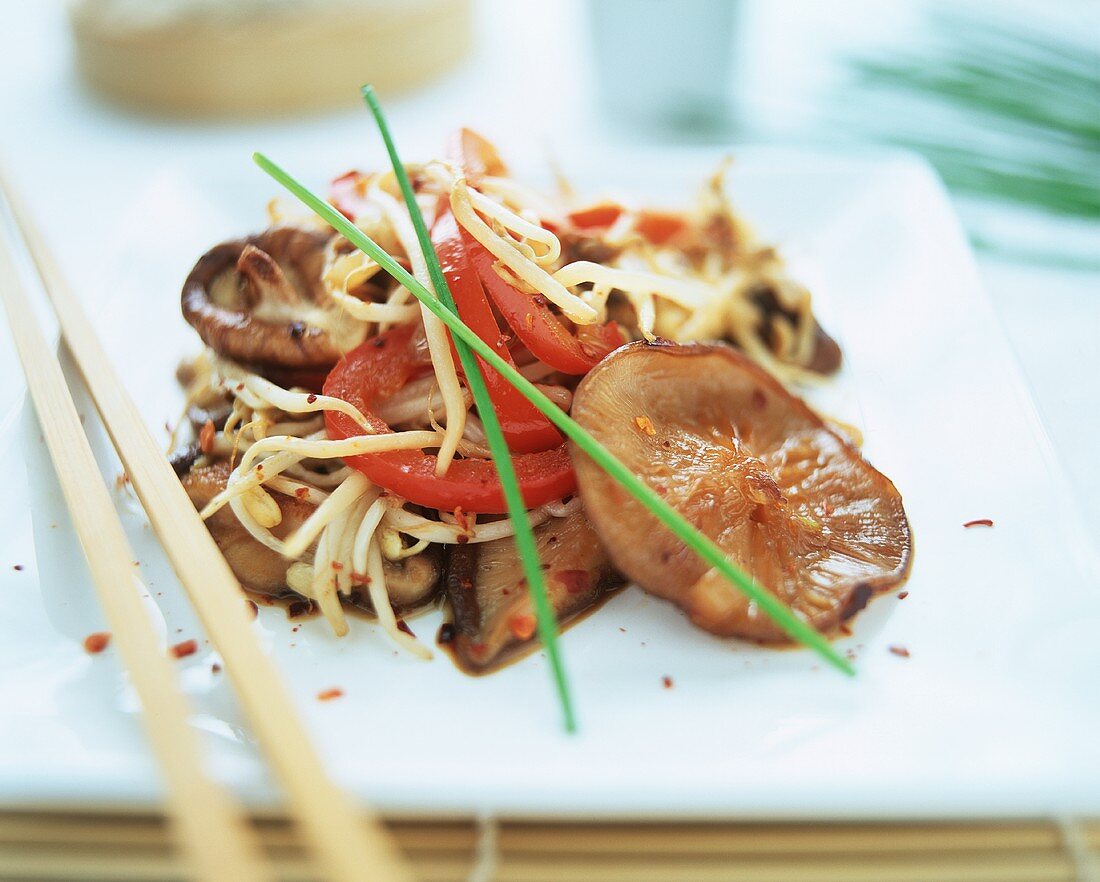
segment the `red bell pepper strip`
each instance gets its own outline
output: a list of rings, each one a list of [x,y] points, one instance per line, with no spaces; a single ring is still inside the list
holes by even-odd
[[[508,174],[507,169],[495,147],[486,139],[472,130],[460,127],[451,137],[446,150],[447,159],[459,167],[472,184],[485,175],[500,177]]]
[[[469,259],[465,242],[460,234],[459,227],[450,209],[445,208],[433,227],[432,240],[460,317],[474,332],[510,364],[514,363],[479,278]],[[493,404],[509,449],[520,454],[544,450],[561,445],[563,438],[545,416],[539,412],[523,394],[479,358],[488,393]]]
[[[472,513],[505,513],[507,509],[494,464],[490,459],[455,459],[444,476],[435,475],[436,457],[419,449],[345,457],[345,462],[380,486],[416,504],[449,512],[459,508]],[[409,380],[431,368],[423,351],[418,351],[414,337],[415,325],[402,325],[363,343],[340,360],[324,383],[324,394],[340,398],[356,406],[363,414],[374,434],[391,433],[390,426],[370,412],[374,402],[397,393]],[[526,506],[535,507],[576,492],[575,474],[565,444],[549,450],[513,456],[513,462]],[[328,411],[324,412],[328,437],[338,440],[363,434],[361,426],[344,414]]]
[[[651,209],[645,209],[638,212],[634,227],[641,235],[653,244],[662,245],[670,241],[673,237],[686,228],[687,224],[682,214],[666,211]]]
[[[568,213],[567,218],[571,224],[579,229],[608,228],[621,216],[623,210],[621,206],[612,202],[603,202]]]
[[[615,322],[590,327],[583,340],[570,332],[552,311],[542,295],[532,295],[518,290],[499,275],[495,268],[495,257],[463,229],[462,236],[472,263],[485,290],[509,325],[538,360],[561,372],[576,375],[585,374],[610,352],[623,344],[623,339]]]
[[[354,222],[368,204],[366,196],[367,191],[368,177],[359,171],[351,170],[331,181],[329,188],[329,202],[349,219]]]

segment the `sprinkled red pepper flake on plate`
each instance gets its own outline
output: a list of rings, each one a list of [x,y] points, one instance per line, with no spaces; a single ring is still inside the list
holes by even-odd
[[[665,689],[671,689],[673,686],[673,679],[669,676],[662,676],[662,684]]]
[[[96,632],[86,636],[83,642],[83,647],[86,652],[90,654],[97,654],[105,650],[110,642],[111,636],[109,632]]]
[[[971,528],[980,526],[985,527],[993,527],[994,523],[993,520],[986,518],[981,518],[968,521],[963,524],[964,528]]]
[[[900,657],[909,658],[910,654],[909,650],[905,647],[898,645],[892,645],[888,647],[889,652]]]
[[[317,693],[317,700],[322,701],[329,701],[343,696],[344,694],[343,690],[339,688],[328,688]]]
[[[169,652],[171,656],[177,659],[183,658],[191,655],[197,652],[198,647],[196,639],[190,639],[177,643],[169,648]]]

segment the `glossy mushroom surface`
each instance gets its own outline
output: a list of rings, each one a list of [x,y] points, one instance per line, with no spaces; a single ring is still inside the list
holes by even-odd
[[[449,546],[445,582],[447,596],[454,613],[454,639],[452,648],[459,665],[474,673],[494,669],[536,638],[534,610],[513,538],[509,537],[482,543]],[[562,518],[552,518],[534,529],[550,602],[559,623],[568,621],[595,603],[604,592],[622,582],[583,511]]]
[[[293,562],[254,539],[227,506],[207,519],[206,525],[238,580],[247,591],[281,597],[292,592],[287,583],[287,573]],[[387,591],[394,609],[399,613],[412,611],[425,605],[436,595],[442,573],[441,553],[438,548],[429,548],[423,552],[400,561],[383,560]],[[200,509],[225,488],[230,472],[228,462],[192,467],[180,480],[196,508]],[[272,529],[272,534],[284,539],[300,527],[315,509],[312,503],[279,493],[272,493],[282,513],[282,521]],[[369,600],[364,590],[349,599],[360,606],[369,607]],[[315,546],[310,546],[310,557]]]
[[[574,397],[572,416],[743,568],[818,629],[828,633],[864,606],[874,593],[889,590],[907,578],[912,552],[910,529],[898,490],[843,437],[749,358],[725,345],[634,344],[613,352],[582,381]],[[680,606],[699,627],[718,635],[779,642],[786,636],[753,604],[660,525],[653,515],[579,451],[573,450],[578,480],[586,511],[616,567],[643,588]]]
[[[361,342],[363,327],[347,316],[328,297],[321,282],[330,232],[285,226],[272,228],[256,235],[219,244],[200,257],[184,284],[181,300],[184,317],[193,326],[206,345],[222,356],[259,368],[323,369],[332,365],[346,351]]]

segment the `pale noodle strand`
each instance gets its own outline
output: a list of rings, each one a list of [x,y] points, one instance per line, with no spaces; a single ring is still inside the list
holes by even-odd
[[[542,246],[542,254],[536,253],[532,247],[532,260],[540,266],[551,264],[561,257],[561,245],[557,236],[536,223],[529,221],[473,188],[467,188],[467,194],[473,207],[481,214],[494,220],[504,229],[514,234],[527,244],[536,243]]]
[[[690,309],[704,305],[716,296],[712,286],[692,280],[677,278],[646,272],[609,267],[589,261],[576,261],[554,272],[554,279],[568,287],[587,283],[606,286],[627,293],[654,294]]]
[[[334,558],[340,565],[338,573],[337,586],[340,593],[350,597],[354,585],[353,580],[356,573],[353,558],[353,547],[359,524],[375,500],[375,495],[369,492],[354,504],[346,514]]]
[[[377,541],[373,541],[368,549],[367,562],[368,589],[372,604],[379,623],[395,644],[424,660],[430,660],[433,654],[427,647],[414,637],[398,628],[387,591],[384,566],[381,552]]]
[[[231,475],[225,489],[213,497],[200,514],[204,519],[210,517],[231,499],[281,473],[304,458],[341,458],[361,454],[434,447],[440,443],[441,436],[438,432],[413,431],[364,436],[357,436],[337,441],[326,440],[316,435],[305,438],[284,435],[265,438],[253,444],[244,452],[240,463]],[[266,454],[271,454],[259,464],[255,461]]]
[[[442,436],[439,432],[414,430],[373,435],[354,436],[339,440],[316,440],[285,435],[266,438],[253,444],[244,454],[238,469],[241,473],[251,468],[258,458],[265,454],[288,452],[297,454],[303,458],[316,458],[320,459],[345,458],[362,454],[388,452],[398,450],[417,450],[430,447],[436,447],[442,442]],[[268,470],[265,462],[254,467],[262,473]]]
[[[511,178],[492,176],[484,176],[479,179],[478,186],[482,192],[497,199],[519,211],[527,210],[542,218],[552,218],[561,215],[561,208],[541,193],[518,182]]]
[[[388,507],[386,498],[376,498],[367,509],[357,528],[353,543],[352,559],[354,572],[366,573],[368,551],[378,525],[386,512]]]
[[[244,370],[224,359],[218,359],[215,363],[217,372],[231,383],[236,382],[239,386],[233,391],[243,399],[242,392],[246,391],[261,400],[260,408],[267,405],[287,413],[309,413],[335,410],[348,416],[367,432],[371,432],[369,424],[358,409],[342,399],[323,395],[286,390],[264,378]],[[259,409],[256,405],[246,400],[253,409]],[[238,387],[243,383],[244,389]]]
[[[252,538],[274,551],[281,554],[283,550],[283,542],[272,534],[270,530],[258,522],[248,510],[241,495],[236,495],[228,500],[231,510],[241,524]]]
[[[568,290],[566,286],[529,258],[524,256],[515,244],[492,230],[478,215],[471,201],[470,190],[462,178],[455,181],[450,198],[451,207],[457,221],[482,245],[519,279],[532,287],[561,309],[564,314],[576,324],[593,324],[598,318],[596,311],[579,297]]]
[[[567,517],[578,512],[582,509],[583,505],[581,498],[578,496],[571,499],[567,502],[560,500],[548,503],[543,506],[547,513],[553,517],[562,518]]]
[[[336,636],[341,637],[346,635],[348,627],[337,592],[336,577],[332,564],[333,560],[330,547],[332,540],[332,531],[326,530],[318,541],[309,593],[310,598],[317,603]]]
[[[486,542],[514,535],[514,527],[510,519],[506,518],[486,523],[473,525],[465,529],[455,524],[431,520],[399,508],[392,508],[387,511],[383,520],[390,527],[413,538],[439,544],[461,544]],[[533,527],[544,523],[550,516],[545,507],[532,510],[528,513],[529,521]]]
[[[320,472],[307,468],[301,461],[297,461],[284,470],[286,474],[317,487],[324,489],[334,489],[346,478],[351,469],[345,466],[329,473]]]
[[[214,496],[199,514],[204,519],[209,518],[230,501],[253,487],[258,486],[269,478],[280,474],[304,457],[291,451],[285,451],[268,457],[264,462],[264,467],[261,471],[250,470],[246,473],[242,472],[239,465],[230,476],[225,489]]]
[[[315,506],[320,505],[330,494],[302,481],[289,479],[280,475],[268,478],[263,485],[269,488],[289,497],[295,498]]]
[[[341,513],[355,504],[372,486],[369,480],[359,472],[353,470],[343,483],[316,508],[295,532],[284,541],[283,556],[295,560],[304,553],[328,523]]]
[[[269,493],[261,486],[256,486],[241,495],[240,500],[251,516],[263,527],[269,529],[279,524],[282,519],[281,509]]]
[[[443,398],[446,417],[446,429],[437,455],[436,474],[440,476],[446,473],[462,438],[467,409],[452,356],[449,335],[441,320],[421,303],[420,308],[425,333],[434,370]],[[406,209],[376,184],[371,189],[371,196],[382,208],[392,226],[396,236],[409,257],[414,277],[429,291],[434,291],[417,237]]]

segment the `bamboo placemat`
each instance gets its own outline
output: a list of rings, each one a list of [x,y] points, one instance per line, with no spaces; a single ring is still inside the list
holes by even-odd
[[[605,823],[392,821],[389,825],[423,882],[794,882],[1098,882],[1097,867],[1100,863],[1100,821],[1033,821],[1022,822],[806,823]],[[184,879],[163,818],[154,815],[0,812],[0,880],[26,882],[180,882]],[[294,829],[283,818],[252,819],[263,843],[286,882],[316,881]]]

